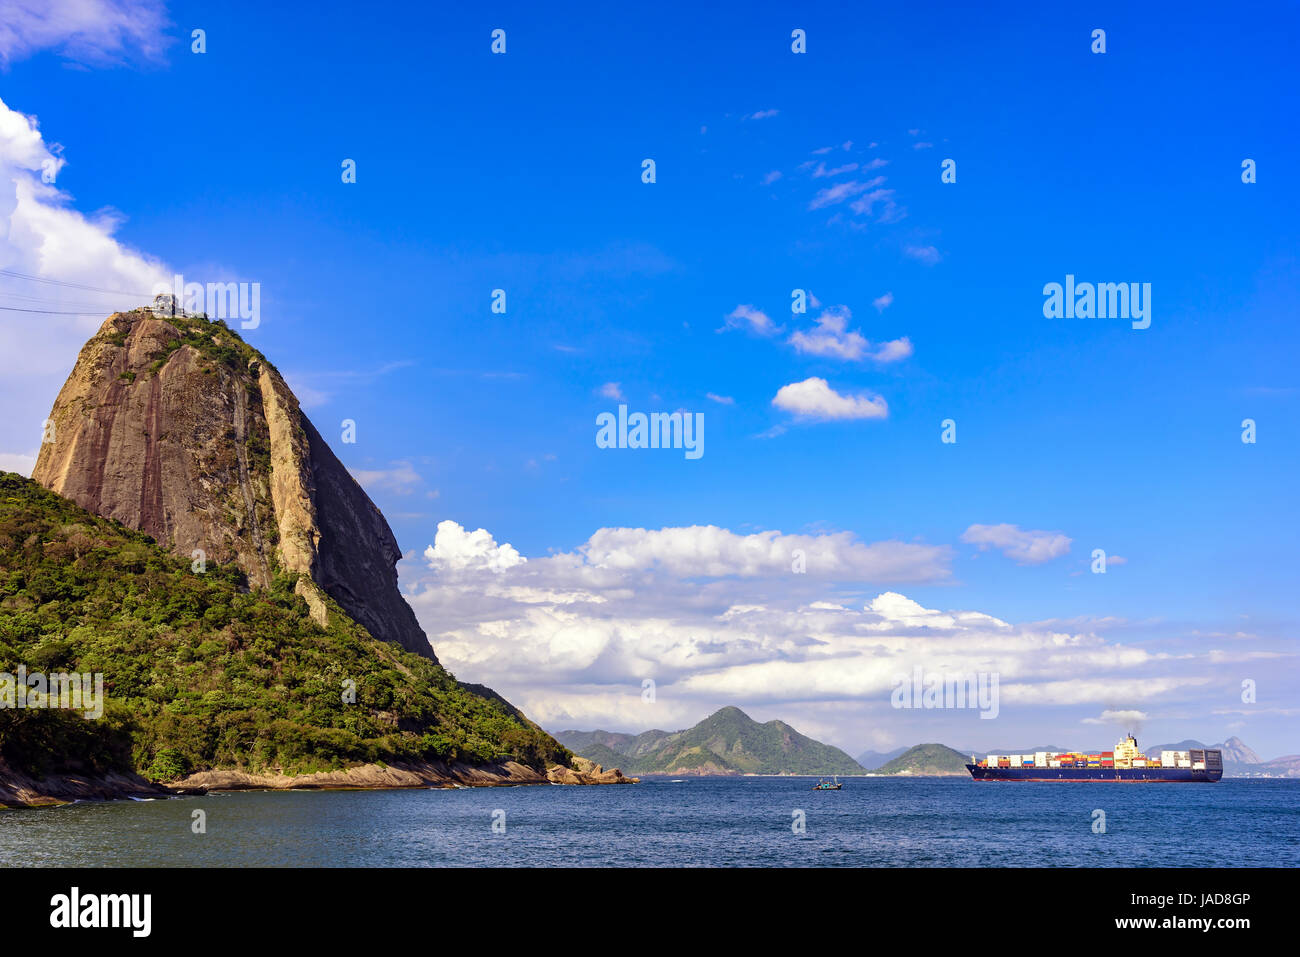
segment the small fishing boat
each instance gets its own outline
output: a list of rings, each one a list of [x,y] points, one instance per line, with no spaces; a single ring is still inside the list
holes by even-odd
[[[836,775],[834,782],[828,782],[823,779],[811,788],[814,790],[837,790],[841,789],[843,785],[838,780]]]

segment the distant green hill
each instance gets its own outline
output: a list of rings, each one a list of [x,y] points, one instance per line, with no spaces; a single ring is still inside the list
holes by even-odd
[[[970,757],[941,744],[930,743],[915,746],[879,768],[875,773],[894,775],[967,775],[966,764],[970,762]]]
[[[580,752],[574,752],[600,765],[606,769],[616,768],[622,770],[630,766],[630,759],[625,755],[599,743],[592,743]]]
[[[861,774],[865,770],[844,751],[806,737],[779,719],[760,724],[736,707],[725,707],[690,729],[672,733],[655,730],[635,736],[610,732],[560,732],[555,739],[579,755],[608,766],[618,756],[620,770],[630,774]]]

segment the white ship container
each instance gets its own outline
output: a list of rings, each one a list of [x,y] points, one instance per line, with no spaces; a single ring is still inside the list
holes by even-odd
[[[1034,763],[1036,767],[1047,767],[1047,752],[1035,752],[1034,759]]]

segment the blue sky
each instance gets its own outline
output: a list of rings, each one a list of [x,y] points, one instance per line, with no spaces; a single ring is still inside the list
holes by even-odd
[[[122,4],[133,27],[93,22],[69,39],[51,26],[4,38],[0,96],[8,111],[38,118],[43,143],[62,159],[59,205],[90,217],[114,209],[113,239],[171,274],[260,282],[263,324],[245,335],[285,373],[327,439],[353,418],[359,442],[333,445],[386,513],[408,558],[401,574],[435,646],[460,677],[496,685],[548,726],[680,727],[727,703],[789,721],[852,751],[935,739],[995,748],[1046,731],[1058,744],[1108,743],[1126,721],[1161,739],[1242,737],[1268,757],[1298,750],[1296,665],[1297,268],[1294,10],[1180,5],[1177,20],[1114,3],[1058,10],[946,3],[916,9],[747,6],[743,17],[682,4],[649,11],[497,5],[487,12],[410,7],[380,20],[343,4],[308,13],[249,4]],[[997,722],[890,710],[877,675],[846,691],[814,677],[782,697],[765,669],[825,647],[851,671],[878,649],[834,645],[870,622],[801,626],[800,610],[822,601],[857,609],[895,591],[926,609],[979,611],[1024,635],[1013,661],[980,658],[1038,690],[1007,701]],[[598,530],[696,527],[909,544],[926,572],[845,562],[804,579],[681,559],[714,545],[638,538],[618,579],[590,545]],[[5,311],[6,338],[47,358],[6,366],[5,461],[21,464],[93,318],[56,323]],[[706,454],[596,448],[595,416],[620,404],[634,411],[704,412]],[[1136,331],[1123,319],[1044,319],[1042,287],[1071,273],[1081,281],[1151,283],[1152,326]],[[840,396],[883,399],[885,417],[820,420],[773,405],[779,389],[816,378]],[[72,272],[12,231],[2,268],[122,289],[122,271]],[[871,344],[856,360],[798,349],[825,312]],[[1085,636],[1099,651],[1086,661],[1042,657],[1038,634]],[[585,590],[586,599],[522,601],[508,589]],[[761,606],[778,617],[732,630],[727,610]],[[1053,698],[1049,678],[1120,690]],[[741,305],[764,313],[777,333],[727,319]],[[505,567],[478,559],[506,543],[530,562]],[[920,638],[925,662],[974,661]],[[911,354],[879,362],[870,350],[905,338]],[[971,526],[1016,526],[982,549]],[[640,682],[659,681],[658,710],[641,709]],[[1090,574],[1094,547],[1126,561]],[[1259,702],[1243,707],[1236,687],[1259,678]],[[448,521],[484,539],[435,538]],[[489,32],[507,30],[507,54],[491,55]],[[1032,560],[1017,560],[1013,541],[1043,544]],[[822,304],[792,315],[796,287]],[[808,53],[790,52],[793,28],[807,30]],[[206,30],[207,53],[190,53],[191,29]],[[1242,419],[1257,421],[1258,442],[1242,444]],[[1244,158],[1257,161],[1258,183],[1241,183]],[[340,182],[343,159],[357,161],[357,183]],[[489,311],[495,288],[508,294],[504,316]],[[957,422],[957,444],[939,441],[946,418]],[[1106,29],[1106,53],[1091,53],[1093,29]],[[946,158],[957,161],[957,183],[939,181]],[[642,159],[655,159],[657,182],[641,182]],[[0,295],[41,294],[15,280]],[[1133,710],[1105,729],[1081,724]],[[665,621],[665,646],[643,644]]]

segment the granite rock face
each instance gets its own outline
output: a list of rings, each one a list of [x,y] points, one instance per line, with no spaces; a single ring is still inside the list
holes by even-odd
[[[433,659],[433,650],[398,587],[395,565],[401,553],[386,520],[301,410],[298,401],[274,367],[222,323],[194,317],[164,317],[144,309],[111,315],[83,348],[53,407],[32,478],[92,512],[142,531],[175,552],[197,562],[238,563],[252,588],[265,588],[277,572],[300,575],[297,586],[318,621],[328,612],[315,589],[322,589],[373,635]]]

